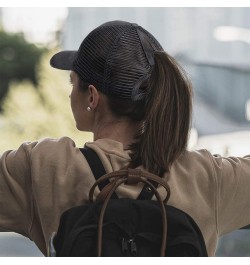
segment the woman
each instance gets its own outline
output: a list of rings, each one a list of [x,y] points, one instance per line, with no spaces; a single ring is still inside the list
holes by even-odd
[[[113,21],[104,24],[93,30],[83,41],[78,51],[64,51],[53,56],[50,63],[53,67],[71,71],[70,76],[72,84],[71,105],[77,128],[82,131],[91,131],[94,135],[94,142],[85,144],[98,154],[107,172],[118,170],[128,165],[135,167],[140,166],[153,173],[159,175],[168,182],[171,190],[171,196],[168,203],[190,215],[201,230],[209,256],[214,256],[218,237],[250,223],[250,157],[238,158],[223,158],[219,156],[213,156],[206,150],[192,152],[186,151],[191,115],[191,87],[184,73],[172,57],[165,53],[156,39],[148,32],[136,24],[120,21]],[[18,150],[5,152],[1,157],[0,178],[0,193],[1,197],[0,226],[4,230],[17,232],[26,236],[35,242],[42,252],[46,254],[47,243],[52,232],[57,230],[60,216],[66,209],[86,203],[88,199],[88,193],[95,180],[87,162],[72,140],[66,137],[58,139],[46,139],[36,142],[22,144]],[[128,188],[124,185],[117,190],[118,196],[136,198],[140,192],[139,188]]]

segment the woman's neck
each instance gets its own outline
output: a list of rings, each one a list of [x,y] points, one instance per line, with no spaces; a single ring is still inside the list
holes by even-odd
[[[93,131],[94,136],[94,140],[102,139],[104,138],[108,138],[122,143],[124,147],[124,149],[127,149],[132,142],[133,142],[135,137],[138,132],[139,127],[138,123],[133,122],[125,120],[126,121],[118,121],[108,122],[100,126],[96,127]]]

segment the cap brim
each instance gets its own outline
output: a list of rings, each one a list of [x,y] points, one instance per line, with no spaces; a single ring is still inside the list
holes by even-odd
[[[77,51],[61,51],[53,56],[50,60],[50,65],[55,68],[63,70],[72,70],[73,63],[76,55]]]

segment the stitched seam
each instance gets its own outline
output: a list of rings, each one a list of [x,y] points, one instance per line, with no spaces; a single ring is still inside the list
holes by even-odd
[[[106,90],[106,81],[108,77],[109,75],[110,77],[110,72],[111,70],[109,66],[108,68],[108,64],[113,60],[110,59],[111,55],[115,52],[115,50],[117,47],[117,45],[124,34],[133,30],[133,28],[131,27],[126,27],[128,28],[124,28],[124,30],[117,35],[117,36],[109,50],[106,59],[105,66],[104,70],[105,68],[104,76],[103,81],[104,79],[103,85],[103,89]]]
[[[31,157],[27,150],[23,147],[28,161],[30,166],[30,175],[29,175],[31,187],[30,190],[30,208],[31,206],[30,215],[30,224],[28,226],[28,232],[27,230],[28,235],[31,235],[31,230],[33,225],[34,219],[34,201],[33,190],[33,186],[31,170],[32,169],[31,164],[32,164]]]
[[[210,163],[212,166],[213,174],[213,178],[215,183],[216,189],[214,205],[215,205],[215,212],[216,226],[216,230],[218,236],[219,234],[219,230],[218,225],[219,221],[218,206],[218,202],[219,190],[218,183],[215,173],[215,169],[212,159],[212,155],[205,149],[204,149],[208,155],[210,162]]]

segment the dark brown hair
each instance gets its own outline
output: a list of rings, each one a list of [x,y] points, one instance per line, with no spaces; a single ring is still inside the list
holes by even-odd
[[[153,67],[150,79],[143,85],[146,90],[146,96],[144,100],[136,101],[126,100],[108,97],[108,104],[113,114],[117,116],[126,116],[135,121],[141,121],[141,127],[134,141],[130,146],[132,163],[136,166],[141,165],[150,172],[155,174],[160,175],[165,171],[169,171],[172,164],[181,154],[186,149],[189,133],[192,110],[192,87],[184,71],[172,57],[165,52],[155,52],[155,64]]]

